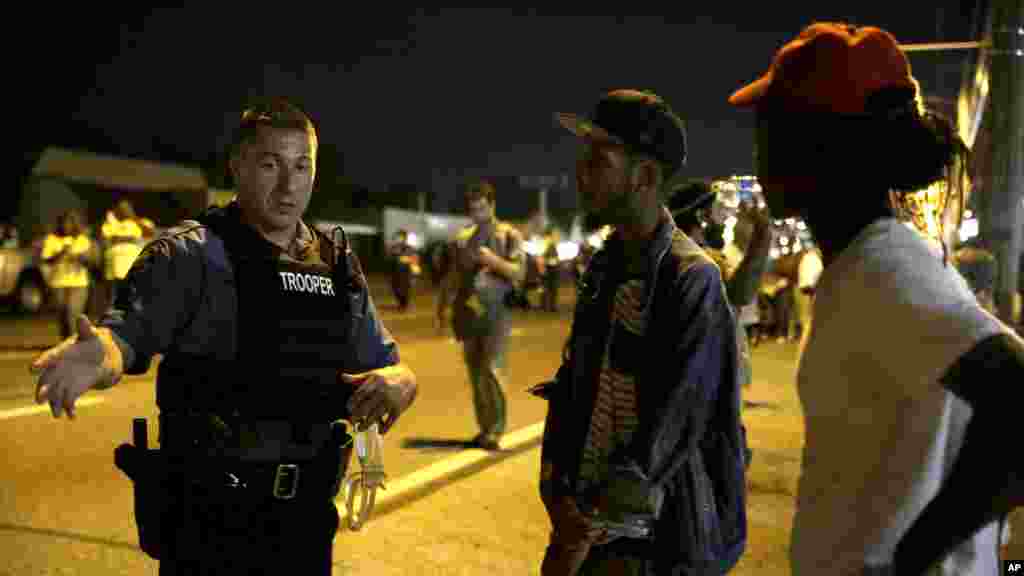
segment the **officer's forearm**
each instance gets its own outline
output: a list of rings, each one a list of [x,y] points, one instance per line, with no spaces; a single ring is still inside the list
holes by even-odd
[[[97,327],[96,330],[104,351],[103,367],[108,371],[109,376],[95,385],[94,389],[107,389],[117,384],[123,376],[125,366],[130,366],[134,358],[134,351],[128,343],[107,327]]]
[[[402,369],[404,388],[406,392],[406,408],[412,404],[418,395],[418,384],[414,372],[404,364],[399,364]]]

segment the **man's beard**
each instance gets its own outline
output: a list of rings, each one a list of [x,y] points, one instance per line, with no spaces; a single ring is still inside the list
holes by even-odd
[[[608,225],[613,226],[617,226],[629,221],[634,213],[636,212],[636,208],[633,203],[633,199],[629,193],[623,192],[611,197],[604,208],[592,212],[588,212],[586,216],[587,222],[593,225],[595,229]]]

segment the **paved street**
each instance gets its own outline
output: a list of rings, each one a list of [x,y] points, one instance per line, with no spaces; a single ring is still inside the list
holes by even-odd
[[[0,355],[0,448],[8,462],[0,476],[0,574],[124,574],[153,573],[155,564],[137,550],[130,483],[112,464],[112,451],[119,443],[129,441],[132,417],[150,418],[150,438],[156,438],[156,411],[154,403],[154,371],[129,378],[109,391],[88,393],[81,401],[77,421],[53,420],[46,406],[33,406],[31,396],[34,383],[26,368],[35,352],[9,350]],[[477,433],[459,345],[449,338],[436,335],[432,315],[433,295],[424,293],[410,312],[399,317],[385,291],[374,290],[384,318],[399,342],[403,360],[412,366],[418,377],[421,391],[415,406],[386,438],[384,457],[388,474],[400,487],[402,479],[454,455],[452,450],[415,450],[401,448],[402,441],[413,438],[465,440]],[[509,354],[510,380],[507,392],[510,413],[509,430],[524,429],[543,420],[545,405],[525,392],[529,385],[551,376],[556,368],[562,343],[568,332],[568,304],[559,316],[537,312],[517,313]],[[17,341],[24,332],[44,337],[51,328],[49,320],[24,318],[0,324],[0,344]],[[470,464],[467,469],[477,469],[501,457],[474,450],[484,461]],[[402,501],[383,493],[382,511],[401,506]],[[405,499],[416,497],[420,491],[406,482]],[[437,477],[418,481],[429,489],[437,486]],[[536,442],[536,432],[528,440]]]
[[[539,448],[532,448],[375,520],[364,532],[340,534],[336,542],[337,574],[410,575],[473,575],[538,574],[550,526],[536,489],[539,476]],[[747,552],[733,573],[742,576],[790,574],[786,557],[795,483],[799,468],[799,450],[802,444],[802,429],[795,391],[785,377],[792,374],[796,351],[793,346],[782,346],[770,343],[756,350],[757,375],[746,399],[760,407],[748,409],[745,416],[755,457],[750,472],[748,509],[750,541]]]
[[[340,531],[335,543],[336,575],[474,575],[537,574],[550,526],[535,488],[539,474],[538,439],[546,406],[524,392],[526,387],[553,374],[568,327],[569,306],[559,315],[517,311],[509,359],[510,434],[505,438],[506,451],[497,455],[475,450],[414,450],[401,447],[409,438],[466,439],[476,432],[459,348],[447,337],[437,336],[432,325],[433,295],[424,290],[409,313],[399,318],[388,295],[377,286],[374,293],[386,322],[400,342],[402,355],[418,374],[421,390],[417,404],[385,439],[384,461],[390,478],[387,490],[379,493],[378,514],[361,532]],[[0,473],[0,575],[103,574],[156,574],[156,564],[138,550],[132,511],[131,483],[112,466],[112,449],[129,438],[132,417],[150,417],[150,438],[156,438],[153,373],[129,378],[113,390],[89,394],[82,400],[77,421],[53,421],[46,407],[31,404],[32,381],[25,367],[34,353],[10,350],[0,353],[0,449],[8,462]],[[794,381],[796,346],[768,343],[756,349],[754,384],[744,392],[748,407],[744,415],[754,453],[749,482],[750,543],[735,575],[789,575],[786,556],[803,431]],[[27,332],[42,340],[52,327],[39,319],[0,320],[0,348]]]

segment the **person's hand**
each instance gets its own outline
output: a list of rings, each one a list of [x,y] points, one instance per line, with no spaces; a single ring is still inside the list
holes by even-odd
[[[55,262],[67,258],[70,254],[70,245],[64,245],[61,249],[56,252],[49,260]]]
[[[541,569],[542,576],[574,576],[579,570],[593,546],[607,538],[607,534],[593,524],[591,518],[579,510],[574,499],[566,495],[556,499],[548,509],[553,528],[549,545]]]
[[[750,202],[741,204],[739,211],[739,216],[748,219],[754,226],[756,230],[771,229],[772,223],[771,215],[767,207],[759,207],[754,203]]]
[[[120,350],[113,341],[109,330],[95,328],[85,315],[80,315],[77,322],[77,333],[60,344],[44,352],[30,364],[30,373],[39,374],[35,395],[37,405],[48,400],[55,419],[65,411],[69,419],[74,419],[74,402],[90,388],[107,388],[119,380],[123,372],[123,360]]]
[[[416,396],[417,387],[414,376],[408,368],[400,364],[357,374],[340,374],[341,382],[357,387],[347,405],[352,421],[360,432],[376,422],[379,426],[381,434],[386,433],[411,404]]]
[[[574,498],[567,496],[563,496],[554,499],[549,509],[549,516],[553,525],[552,541],[568,546],[574,546],[582,544],[591,545],[606,536],[605,531],[594,523],[592,516],[580,510]]]
[[[588,510],[590,519],[598,516],[598,510],[608,510],[611,506],[609,499],[610,495],[603,490],[592,510]],[[607,529],[602,529],[597,538],[591,545],[598,546],[607,544],[619,538],[619,535],[609,533]]]

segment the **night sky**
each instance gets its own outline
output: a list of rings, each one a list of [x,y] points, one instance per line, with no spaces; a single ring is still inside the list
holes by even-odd
[[[315,119],[322,139],[343,152],[345,172],[357,183],[375,190],[397,182],[445,188],[458,177],[475,174],[508,175],[571,172],[576,141],[553,124],[553,111],[588,111],[603,91],[623,87],[648,88],[662,95],[688,123],[691,151],[686,173],[700,178],[751,172],[751,116],[727,105],[728,94],[765,71],[775,50],[813,20],[842,20],[885,27],[904,43],[969,40],[973,2],[939,0],[926,10],[915,2],[857,0],[829,2],[695,2],[656,16],[583,16],[532,9],[420,9],[419,13],[350,12],[349,4],[339,2],[331,12],[308,3],[275,3],[241,12],[218,9],[163,9],[149,14],[62,12],[60,22],[41,18],[33,43],[6,40],[21,54],[11,73],[18,75],[22,117],[37,119],[22,136],[27,164],[38,147],[53,144],[134,157],[196,164],[213,163],[226,142],[227,132],[248,98],[265,94],[290,97]],[[962,53],[913,53],[911,63],[926,92],[952,98],[959,84]]]

